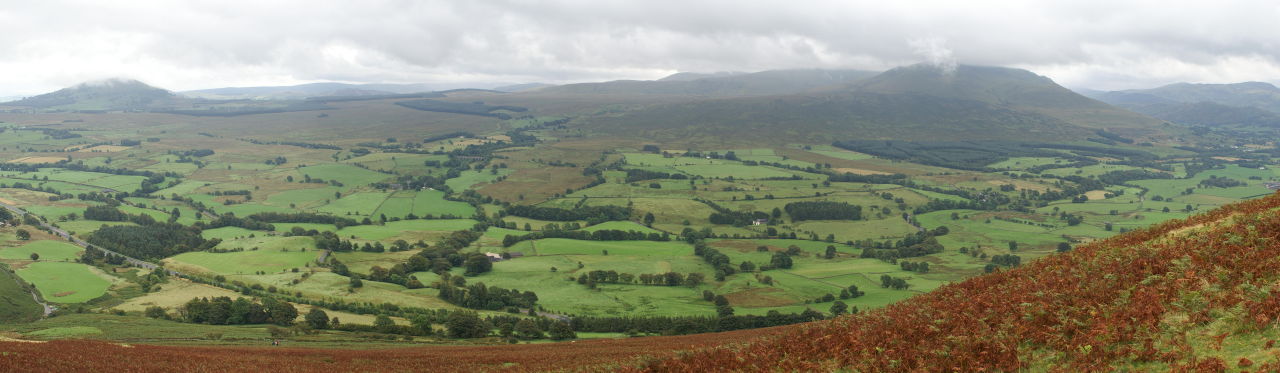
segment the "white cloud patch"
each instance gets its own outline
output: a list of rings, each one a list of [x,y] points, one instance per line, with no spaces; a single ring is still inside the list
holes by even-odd
[[[914,49],[917,54],[924,58],[926,63],[942,71],[943,74],[950,75],[954,73],[958,65],[958,63],[950,49],[945,46],[946,42],[945,39],[934,37],[924,38],[913,39],[909,41],[909,45]]]

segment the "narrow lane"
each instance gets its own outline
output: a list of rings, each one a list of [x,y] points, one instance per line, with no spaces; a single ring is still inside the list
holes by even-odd
[[[91,247],[109,254],[117,255],[124,258],[125,262],[133,266],[153,270],[160,267],[156,264],[141,260],[118,253],[98,246],[93,245],[70,234],[64,230],[41,220],[40,224],[43,228],[47,229],[62,238],[82,247],[89,248]],[[28,212],[16,206],[0,202],[0,206],[11,211],[17,216],[22,216]],[[181,275],[179,272],[165,269],[171,275]]]

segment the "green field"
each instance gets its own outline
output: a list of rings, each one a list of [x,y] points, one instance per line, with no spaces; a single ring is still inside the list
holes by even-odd
[[[39,254],[39,261],[73,261],[77,259],[79,253],[84,249],[68,242],[48,240],[39,240],[21,246],[13,247],[0,248],[0,259],[23,260],[29,260],[32,253]]]
[[[344,184],[346,188],[351,188],[365,185],[387,179],[390,175],[385,174],[349,165],[330,163],[303,167],[296,170],[296,174],[295,178],[304,178],[309,175],[312,179],[335,180]]]
[[[322,206],[328,201],[335,199],[335,193],[340,191],[341,188],[326,186],[297,189],[284,191],[272,194],[266,200],[267,203],[277,206],[286,207],[292,205],[298,208],[312,208]]]
[[[51,262],[42,261],[30,264],[15,272],[26,281],[36,286],[46,300],[59,303],[82,303],[96,298],[105,294],[111,283],[89,266],[77,263]]]
[[[260,271],[271,273],[288,271],[294,268],[301,268],[313,263],[321,251],[310,249],[303,251],[297,248],[287,250],[279,249],[271,249],[263,248],[255,251],[248,250],[241,252],[216,253],[208,252],[190,252],[177,255],[169,259],[175,262],[197,266],[218,274],[229,275],[236,275],[251,274]],[[303,239],[310,240],[309,238],[299,237]]]
[[[478,184],[492,182],[502,176],[508,175],[512,173],[512,169],[499,169],[496,174],[489,171],[464,171],[461,176],[447,180],[446,185],[452,190],[457,191],[461,191],[472,188]]]
[[[381,241],[398,239],[405,239],[411,242],[421,239],[445,234],[452,231],[469,229],[477,222],[469,219],[438,219],[436,220],[405,220],[388,222],[383,225],[365,225],[346,227],[336,232],[340,237],[355,237],[359,239],[373,241]]]
[[[662,233],[655,229],[647,227],[637,223],[628,221],[610,221],[582,228],[582,230],[592,232],[602,230],[637,231],[647,233]]]
[[[434,190],[423,190],[421,191],[402,191],[394,193],[381,203],[371,215],[377,217],[385,216],[389,218],[397,217],[402,219],[411,213],[418,217],[431,216],[437,216],[469,217],[475,214],[475,208],[464,202],[444,200],[445,192]]]
[[[317,209],[318,211],[340,216],[349,217],[359,217],[372,216],[375,210],[377,210],[391,193],[379,192],[357,192],[332,201],[328,204]]]

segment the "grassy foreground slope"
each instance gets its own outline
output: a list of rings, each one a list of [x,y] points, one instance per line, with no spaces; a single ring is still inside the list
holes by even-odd
[[[41,316],[41,307],[32,297],[30,293],[18,282],[22,280],[9,269],[7,265],[0,264],[0,323],[20,322],[31,321]]]
[[[977,277],[868,313],[804,325],[775,337],[743,345],[706,350],[645,366],[650,371],[1121,371],[1129,370],[1214,372],[1243,370],[1274,371],[1280,368],[1277,321],[1280,317],[1280,219],[1280,194],[1227,206],[1183,220],[1176,220],[1079,247],[1070,253],[1050,256],[1013,270]]]

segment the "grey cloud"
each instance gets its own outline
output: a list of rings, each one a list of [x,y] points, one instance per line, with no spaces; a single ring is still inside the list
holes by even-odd
[[[231,85],[288,84],[328,80],[374,82],[483,83],[541,81],[558,83],[610,79],[652,79],[677,71],[740,71],[812,67],[880,69],[926,60],[913,40],[946,40],[943,46],[959,63],[1015,66],[1031,69],[1069,86],[1110,89],[1152,86],[1177,81],[1277,80],[1280,75],[1280,5],[1263,1],[1218,1],[1209,3],[1082,1],[1052,3],[1035,1],[664,1],[398,1],[160,1],[94,2],[47,0],[6,5],[0,12],[0,55],[0,95],[41,92],[89,79],[124,76],[179,90]]]

